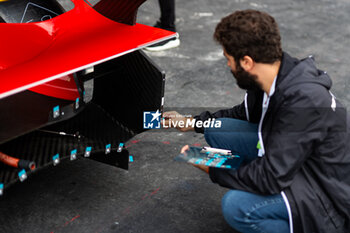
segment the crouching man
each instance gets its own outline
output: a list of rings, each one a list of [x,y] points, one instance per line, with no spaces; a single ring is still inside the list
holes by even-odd
[[[236,230],[246,233],[254,232],[283,233],[291,232],[302,233],[323,233],[350,232],[350,121],[346,114],[346,110],[330,91],[331,81],[326,73],[317,69],[312,57],[301,60],[296,59],[282,51],[280,33],[275,19],[266,13],[253,10],[237,11],[222,19],[216,28],[214,38],[221,45],[229,67],[239,87],[247,90],[243,103],[232,108],[213,113],[204,112],[194,118],[197,122],[213,118],[221,121],[222,128],[177,127],[182,131],[194,130],[199,133],[204,133],[206,140],[211,147],[228,149],[240,155],[244,160],[240,167],[231,170],[196,166],[209,173],[212,182],[231,189],[222,199],[222,207],[224,218]],[[184,120],[175,112],[168,112],[163,115],[166,121]],[[183,153],[189,146],[185,146],[182,150]]]

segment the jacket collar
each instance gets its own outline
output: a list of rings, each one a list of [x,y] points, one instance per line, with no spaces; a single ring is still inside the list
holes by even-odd
[[[298,59],[291,57],[288,53],[284,52],[283,51],[281,63],[277,77],[276,84],[277,87],[284,79],[295,66],[300,62]]]

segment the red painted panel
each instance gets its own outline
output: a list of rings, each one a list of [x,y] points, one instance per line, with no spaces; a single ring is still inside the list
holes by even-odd
[[[57,98],[69,100],[76,100],[76,98],[80,97],[73,75],[68,75],[43,84],[32,88],[30,90],[37,93]]]
[[[49,20],[43,22],[23,24],[12,24],[0,23],[0,30],[2,34],[0,37],[0,49],[1,53],[0,60],[0,98],[2,98],[62,77],[133,51],[147,45],[175,36],[175,33],[139,24],[133,26],[115,22],[103,16],[97,12],[82,0],[73,0],[75,8],[68,12]]]

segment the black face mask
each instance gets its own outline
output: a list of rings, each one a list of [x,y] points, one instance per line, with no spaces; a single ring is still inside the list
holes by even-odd
[[[236,66],[236,70],[234,73],[231,69],[232,76],[233,75],[236,80],[238,86],[243,89],[248,90],[257,90],[262,89],[260,84],[257,81],[257,76],[255,75],[253,75],[247,72],[242,68],[240,64],[237,64]]]

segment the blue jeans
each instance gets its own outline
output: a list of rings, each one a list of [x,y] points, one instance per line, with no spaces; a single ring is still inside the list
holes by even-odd
[[[243,233],[275,233],[289,233],[289,219],[287,209],[281,194],[267,196],[259,195],[238,190],[231,190],[225,194],[222,200],[222,210],[225,219],[231,227]],[[253,124],[248,122],[230,118],[220,118],[222,128],[207,128],[204,135],[207,142],[211,147],[228,149],[236,153],[241,156],[242,161],[241,165],[248,163],[257,158],[258,151],[257,147],[258,139],[258,124]]]

